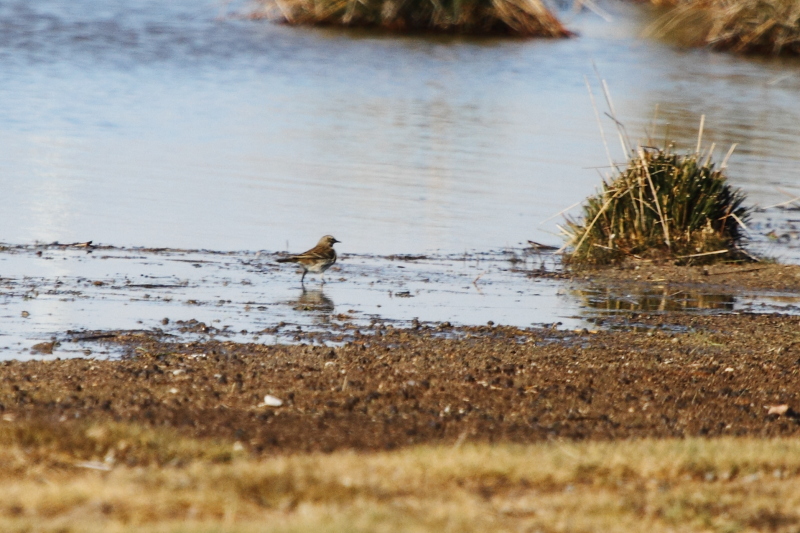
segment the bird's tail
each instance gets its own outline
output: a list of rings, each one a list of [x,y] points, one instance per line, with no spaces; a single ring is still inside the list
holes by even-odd
[[[281,263],[293,262],[297,262],[297,258],[293,256],[289,256],[289,257],[280,258],[276,260],[276,262]]]

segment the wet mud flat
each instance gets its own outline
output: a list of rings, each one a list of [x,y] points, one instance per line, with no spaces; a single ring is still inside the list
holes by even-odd
[[[492,251],[484,253],[374,256],[340,253],[340,261],[325,274],[326,283],[310,274],[302,286],[296,266],[275,264],[280,252],[190,250],[78,245],[30,245],[0,246],[0,359],[21,359],[40,355],[39,347],[52,346],[44,352],[59,357],[115,357],[119,353],[100,350],[101,345],[83,346],[70,341],[81,337],[66,332],[158,329],[185,338],[207,338],[206,333],[229,340],[269,343],[294,343],[295,329],[326,331],[332,323],[351,322],[366,326],[377,320],[408,326],[413,320],[473,324],[494,322],[520,326],[557,321],[575,327],[581,324],[576,301],[566,296],[555,278],[553,258],[530,250]],[[528,278],[534,270],[542,273]]]
[[[48,245],[10,248],[1,255],[5,338],[20,338],[19,326],[32,346],[23,355],[0,363],[0,409],[5,424],[44,427],[59,434],[80,431],[89,423],[128,423],[171,428],[191,438],[228,440],[253,454],[325,451],[390,449],[412,445],[463,442],[534,442],[554,439],[601,440],[647,437],[795,435],[798,431],[800,350],[800,266],[760,264],[683,267],[642,263],[617,269],[568,273],[555,267],[554,259],[526,249],[458,256],[345,256],[329,273],[329,283],[298,287],[297,272],[274,265],[275,254]]]
[[[794,436],[800,434],[800,316],[749,313],[705,316],[684,314],[628,316],[625,328],[567,331],[549,328],[523,329],[503,326],[453,327],[446,324],[398,328],[377,323],[371,328],[350,328],[350,340],[338,346],[311,345],[313,333],[295,345],[269,345],[218,340],[175,342],[156,332],[117,333],[93,342],[116,345],[127,355],[118,361],[81,359],[8,361],[0,365],[0,408],[5,426],[45,427],[59,435],[84,430],[87,424],[130,423],[174,430],[187,437],[228,441],[254,455],[350,449],[381,450],[421,444],[449,444],[466,442],[533,442],[557,439],[592,440],[702,436]]]
[[[557,256],[533,247],[455,254],[373,256],[342,253],[339,262],[327,272],[325,285],[311,275],[301,286],[297,269],[274,263],[281,254],[273,252],[128,248],[74,244],[0,246],[0,360],[46,357],[119,357],[118,345],[91,342],[107,332],[137,330],[172,335],[173,341],[219,340],[268,344],[291,344],[302,340],[297,331],[320,333],[316,341],[334,345],[352,340],[345,325],[370,327],[378,322],[404,328],[421,323],[449,323],[459,326],[493,323],[522,328],[555,324],[566,330],[593,326],[609,317],[632,312],[670,313],[674,311],[697,313],[761,312],[800,313],[800,270],[796,266],[771,264],[688,267],[640,264],[636,267],[570,274],[561,267]]]
[[[797,265],[768,263],[720,264],[701,266],[679,266],[669,263],[634,262],[617,268],[591,270],[573,273],[570,277],[571,292],[583,302],[582,314],[595,324],[603,324],[606,317],[619,315],[623,317],[632,312],[683,313],[776,312],[794,314],[800,313],[800,269]]]

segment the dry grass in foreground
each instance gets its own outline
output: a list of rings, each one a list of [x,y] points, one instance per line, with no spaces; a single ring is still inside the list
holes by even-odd
[[[800,1],[790,0],[651,0],[658,5],[671,4],[676,6],[657,21],[647,33],[662,38],[670,38],[687,45],[704,46],[741,53],[778,54],[800,55]]]
[[[800,441],[742,438],[496,445],[461,443],[447,447],[413,447],[391,452],[363,453],[301,454],[253,460],[237,444],[188,440],[169,433],[122,425],[86,426],[65,442],[56,442],[47,428],[26,428],[19,422],[5,422],[0,431],[0,531],[96,532],[433,531],[441,532],[506,531],[796,531],[800,523]],[[107,455],[119,447],[131,449],[140,460],[138,467],[113,466]],[[92,450],[101,455],[85,461]]]
[[[377,0],[258,0],[264,11],[253,15],[296,25],[309,25],[380,28],[398,32],[427,32],[484,35],[509,35],[529,37],[565,37],[571,34],[552,13],[541,0],[413,0],[409,1]]]

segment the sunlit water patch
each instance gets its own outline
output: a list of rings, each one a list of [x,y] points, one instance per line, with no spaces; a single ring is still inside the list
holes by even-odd
[[[293,28],[234,16],[244,3],[138,0],[110,3],[82,0],[13,0],[0,2],[0,182],[3,192],[0,240],[15,243],[96,241],[128,246],[254,250],[305,249],[327,232],[342,240],[342,252],[359,254],[456,253],[521,245],[528,239],[558,245],[555,213],[591,195],[608,160],[584,80],[588,76],[601,103],[594,67],[608,81],[618,115],[633,141],[652,131],[655,138],[674,138],[682,149],[694,148],[701,114],[706,114],[704,141],[716,144],[719,160],[733,143],[739,144],[728,166],[734,184],[745,189],[753,203],[769,207],[800,195],[800,62],[788,59],[762,60],[674,47],[639,37],[651,19],[646,9],[627,3],[602,3],[613,19],[608,22],[591,13],[564,14],[576,38],[553,40],[439,38],[324,29]],[[789,213],[774,207],[758,214],[756,223],[783,222]],[[610,121],[604,127],[613,158],[624,159]],[[779,248],[788,260],[800,259],[796,247]],[[767,240],[770,228],[755,235]],[[654,129],[649,126],[658,105]]]

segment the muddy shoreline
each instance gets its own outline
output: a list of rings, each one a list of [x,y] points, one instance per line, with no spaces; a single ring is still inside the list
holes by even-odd
[[[44,304],[69,310],[99,307],[103,316],[125,310],[134,321],[145,311],[161,318],[135,328],[67,330],[30,347],[27,359],[0,361],[0,412],[7,427],[41,427],[65,438],[94,424],[122,423],[172,429],[187,437],[228,442],[252,454],[394,449],[413,445],[473,442],[536,442],[556,439],[599,440],[701,436],[795,436],[800,430],[800,266],[763,264],[680,267],[642,263],[615,269],[568,273],[548,268],[544,259],[515,252],[462,258],[424,257],[351,258],[337,266],[330,287],[301,290],[300,297],[282,301],[297,281],[294,271],[281,270],[257,255],[182,251],[108,250],[96,260],[80,250],[68,254],[47,247],[41,255],[27,249],[18,252],[20,264],[43,269],[41,276],[4,278],[6,308]],[[453,300],[438,311],[445,316],[481,305],[512,320],[545,301],[548,282],[584,301],[580,328],[559,324],[525,327],[485,321],[479,326],[412,318],[432,304]],[[752,303],[742,309],[737,302],[744,294],[769,295],[785,304],[780,314]],[[51,264],[62,262],[86,274],[51,277]],[[215,320],[175,319],[177,315],[219,317]],[[96,358],[97,353],[114,354],[110,359]],[[61,345],[71,347],[63,359]]]
[[[173,335],[175,341],[220,340],[266,344],[299,342],[296,328],[329,334],[333,342],[350,342],[351,336],[336,332],[348,324],[367,328],[379,322],[407,328],[416,323],[468,326],[490,322],[521,328],[553,325],[566,329],[592,328],[607,319],[630,312],[683,312],[695,314],[745,312],[800,314],[800,268],[793,265],[751,264],[687,267],[643,263],[610,270],[570,273],[561,267],[557,257],[529,247],[477,253],[379,256],[342,254],[341,260],[330,270],[325,285],[313,277],[301,287],[297,271],[274,263],[275,253],[132,248],[74,245],[11,246],[0,252],[0,360],[28,359],[42,356],[114,358],[121,354],[115,344],[83,343],[73,341],[112,331],[162,332]]]
[[[652,287],[669,286],[680,288],[698,288],[737,291],[785,292],[790,293],[800,292],[800,266],[774,263],[752,263],[730,264],[722,263],[704,266],[678,266],[669,263],[633,262],[618,268],[599,269],[575,273],[571,278],[578,280],[582,279],[607,286],[648,286]]]
[[[254,455],[348,449],[379,450],[415,445],[465,442],[533,442],[556,439],[597,440],[699,436],[791,436],[800,434],[800,316],[737,314],[716,316],[642,314],[616,318],[621,329],[568,331],[544,328],[523,329],[499,326],[397,328],[380,324],[350,330],[353,339],[337,347],[310,344],[310,337],[295,345],[268,345],[217,340],[182,343],[152,332],[121,333],[94,341],[115,344],[127,354],[121,361],[83,359],[10,361],[0,365],[0,406],[5,424],[45,426],[59,434],[110,421],[172,428],[187,437],[235,442]]]

